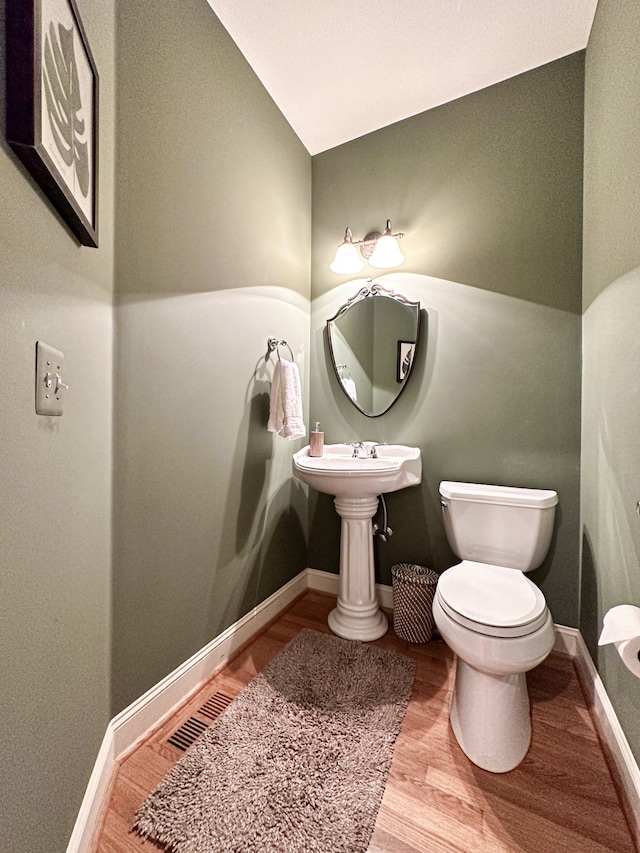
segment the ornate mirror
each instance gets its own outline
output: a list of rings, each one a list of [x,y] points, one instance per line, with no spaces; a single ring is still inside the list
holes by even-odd
[[[360,289],[327,323],[328,344],[334,371],[342,390],[353,405],[367,417],[378,417],[390,409],[406,386],[413,368],[420,327],[420,302],[411,302],[401,295],[369,280],[368,285]]]

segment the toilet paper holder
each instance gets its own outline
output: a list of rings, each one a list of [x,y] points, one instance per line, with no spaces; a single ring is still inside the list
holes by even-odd
[[[640,678],[640,607],[627,604],[611,607],[604,616],[603,623],[603,628],[598,641],[598,646],[613,644],[627,669],[636,677]]]

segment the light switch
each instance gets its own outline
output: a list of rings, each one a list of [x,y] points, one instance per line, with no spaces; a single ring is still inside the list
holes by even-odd
[[[42,342],[37,342],[36,349],[35,411],[38,415],[61,416],[63,413],[63,396],[68,387],[63,381],[62,375],[64,356],[61,352]]]

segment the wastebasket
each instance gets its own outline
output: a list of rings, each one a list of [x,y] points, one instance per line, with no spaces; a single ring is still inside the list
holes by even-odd
[[[412,643],[423,643],[431,640],[434,628],[434,622],[432,610],[435,591],[439,576],[436,572],[420,565],[405,563],[392,566],[393,627],[398,637]]]

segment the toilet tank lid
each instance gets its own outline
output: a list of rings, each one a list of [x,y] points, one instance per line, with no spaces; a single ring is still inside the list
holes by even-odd
[[[444,481],[440,485],[440,493],[443,498],[450,499],[489,503],[501,505],[540,508],[546,508],[554,506],[558,503],[557,491],[537,489]]]

